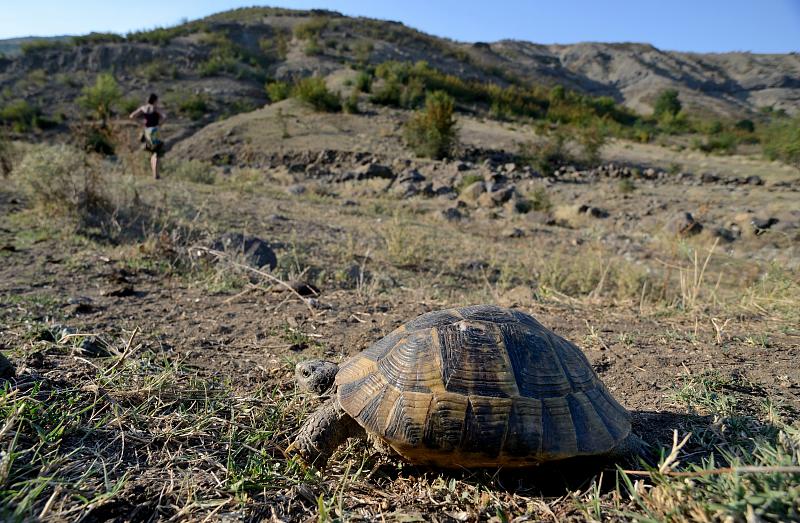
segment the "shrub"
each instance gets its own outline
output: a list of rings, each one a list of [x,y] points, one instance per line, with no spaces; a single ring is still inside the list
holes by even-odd
[[[353,90],[350,95],[343,101],[342,108],[345,113],[352,114],[357,114],[360,112],[358,104],[358,90]]]
[[[182,114],[193,120],[198,120],[202,118],[208,110],[208,101],[206,96],[198,92],[187,97],[182,98],[178,103],[178,111]]]
[[[543,212],[547,212],[551,211],[553,206],[548,193],[543,187],[538,187],[529,194],[529,198],[531,210]]]
[[[762,142],[764,153],[770,160],[779,160],[795,166],[800,167],[800,116],[797,116],[792,119],[781,118],[771,123],[763,132]]]
[[[25,42],[22,43],[20,48],[22,53],[25,55],[52,50],[58,50],[67,48],[67,43],[62,40],[54,39],[38,39]]]
[[[324,79],[317,77],[309,77],[301,80],[296,84],[293,90],[293,95],[300,100],[308,104],[316,110],[330,112],[335,112],[341,110],[341,103],[339,95],[332,92],[328,89]]]
[[[165,176],[172,176],[176,178],[191,182],[210,185],[215,183],[216,179],[216,175],[212,166],[208,163],[197,160],[190,160],[186,161],[178,161],[174,163],[167,164],[165,171]]]
[[[125,41],[125,38],[121,35],[114,33],[91,32],[87,35],[83,35],[72,37],[71,41],[73,45],[77,46],[86,45],[93,45],[105,43],[121,43]]]
[[[519,155],[538,172],[545,175],[551,175],[556,168],[573,160],[566,147],[567,137],[563,130],[559,129],[553,132],[549,132],[541,141],[530,143],[523,145]]]
[[[601,159],[600,151],[606,145],[608,133],[604,128],[596,125],[590,125],[580,129],[577,135],[577,141],[582,150],[581,162],[590,166],[594,166],[600,163]]]
[[[88,217],[100,213],[106,214],[111,208],[110,199],[105,192],[105,186],[97,169],[92,168],[88,158],[84,152],[66,145],[46,146],[40,145],[30,149],[15,170],[15,175],[19,178],[22,187],[35,206],[45,211],[49,214],[84,220]]]
[[[323,54],[323,49],[319,44],[316,38],[310,38],[307,43],[304,49],[304,54],[307,56],[317,56]]]
[[[0,174],[5,178],[10,174],[13,166],[12,159],[14,151],[11,143],[2,131],[0,131]]]
[[[713,153],[732,154],[736,151],[738,140],[735,134],[725,131],[705,138],[704,140],[694,139],[692,143],[692,147],[707,153]]]
[[[294,35],[299,39],[304,40],[315,39],[320,36],[322,32],[329,24],[329,19],[326,17],[313,17],[305,22],[298,24],[294,29]]]
[[[178,72],[177,67],[162,60],[155,60],[139,68],[139,73],[150,81],[156,81],[170,78],[174,79],[178,77]]]
[[[267,84],[265,87],[268,97],[272,103],[278,102],[287,98],[291,95],[291,86],[286,82],[276,81]]]
[[[273,38],[262,38],[259,42],[259,47],[266,57],[271,60],[285,60],[287,56],[289,47],[289,39],[285,33],[280,30]]]
[[[667,89],[660,92],[654,104],[654,111],[653,113],[656,118],[660,118],[663,116],[675,116],[682,110],[682,105],[679,99],[679,94],[677,90],[673,89]]]
[[[360,71],[356,77],[355,82],[355,89],[360,92],[367,93],[371,92],[373,77],[369,72],[365,71]]]
[[[427,95],[424,109],[416,112],[406,124],[404,134],[407,143],[416,154],[437,159],[445,158],[452,153],[457,143],[457,123],[454,117],[454,98],[442,91],[435,91]]]
[[[734,127],[738,130],[749,133],[753,133],[755,130],[755,125],[753,121],[749,119],[744,119],[737,121]]]
[[[9,103],[0,109],[0,118],[3,122],[10,123],[14,132],[25,132],[31,129],[39,126],[39,121],[41,113],[38,107],[33,106],[23,99],[19,99]]]
[[[97,77],[94,85],[85,87],[82,91],[82,96],[78,98],[78,104],[88,110],[93,111],[98,118],[105,122],[112,114],[115,105],[120,101],[122,94],[120,87],[111,73],[101,73]]]

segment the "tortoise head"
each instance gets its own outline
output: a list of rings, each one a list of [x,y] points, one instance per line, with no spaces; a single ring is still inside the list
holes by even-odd
[[[338,365],[334,363],[322,360],[309,360],[296,364],[295,375],[298,383],[301,389],[321,395],[329,391],[333,386],[335,377],[339,369]]]

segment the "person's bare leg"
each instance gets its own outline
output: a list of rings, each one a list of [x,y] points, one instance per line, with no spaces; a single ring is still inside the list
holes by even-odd
[[[155,180],[160,178],[159,173],[159,159],[157,154],[152,154],[150,160],[152,173]]]

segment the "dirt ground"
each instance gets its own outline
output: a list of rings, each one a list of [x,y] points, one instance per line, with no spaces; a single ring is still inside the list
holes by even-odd
[[[729,417],[796,425],[800,419],[799,234],[790,221],[800,202],[796,186],[780,185],[797,174],[758,160],[741,158],[734,173],[726,168],[736,159],[681,157],[686,169],[705,165],[724,175],[762,175],[764,185],[684,184],[675,180],[637,181],[634,192],[621,191],[617,178],[547,180],[521,174],[515,182],[522,195],[546,194],[551,221],[537,212],[521,214],[464,203],[460,220],[443,219],[442,211],[457,206],[451,196],[399,196],[383,178],[338,183],[282,167],[242,163],[216,168],[215,184],[199,184],[173,178],[134,181],[142,198],[180,215],[181,226],[197,232],[189,243],[168,239],[177,225],[132,242],[111,243],[88,235],[75,235],[56,218],[43,219],[13,182],[0,192],[0,348],[16,365],[18,374],[79,390],[98,385],[97,374],[108,359],[64,348],[64,342],[31,334],[58,324],[105,341],[127,365],[141,357],[181,369],[197,381],[225,383],[236,397],[251,398],[268,389],[286,400],[293,411],[281,427],[247,448],[280,462],[300,419],[317,403],[294,388],[293,364],[317,356],[340,362],[422,312],[484,302],[516,307],[581,347],[610,391],[634,415],[634,431],[652,446],[654,464],[661,448],[671,448],[673,432],[695,434],[681,456],[686,463],[697,463],[720,451]],[[217,504],[190,503],[187,492],[205,493],[202,479],[186,490],[164,486],[185,481],[192,469],[166,474],[163,462],[137,454],[135,474],[116,494],[79,512],[88,520],[260,520],[320,520],[453,521],[480,520],[508,521],[593,519],[580,502],[596,484],[601,497],[615,491],[597,475],[614,476],[609,464],[573,463],[528,474],[441,473],[383,460],[365,447],[348,447],[325,475],[307,472],[304,480],[239,490],[217,486]],[[220,234],[233,231],[264,239],[277,253],[276,278],[314,283],[321,293],[306,303],[258,274],[227,263],[176,262]],[[318,132],[305,137],[290,124],[291,139],[278,148],[285,152],[315,144],[317,149],[354,150],[348,143],[369,135],[383,144],[374,154],[393,155],[392,140],[373,137],[392,134],[393,116],[373,115],[373,132],[343,129],[350,121],[357,128],[367,116],[337,120],[333,141],[320,141],[327,127],[304,119],[303,126]],[[226,136],[240,136],[229,147],[273,154],[252,141],[255,116],[239,115],[175,148],[175,156],[201,155]],[[709,233],[713,225],[726,226],[742,213],[791,223],[727,242]],[[461,131],[474,145],[489,148],[513,144],[523,131],[468,120]],[[608,151],[610,160],[670,167],[675,152],[650,146],[615,144]],[[689,211],[706,225],[704,234],[679,239],[664,226],[678,211]],[[430,180],[454,184],[453,165],[421,162],[418,167]],[[578,204],[600,207],[610,215],[598,218],[574,211]],[[365,457],[355,477],[349,467],[353,454]],[[110,397],[122,403],[123,391],[107,385]],[[271,112],[265,142],[279,124]],[[49,489],[54,507],[65,494]],[[41,510],[46,498],[31,504],[41,516]],[[299,183],[304,189],[293,194],[285,189]],[[169,455],[193,445],[189,438]],[[231,482],[222,469],[218,485]]]

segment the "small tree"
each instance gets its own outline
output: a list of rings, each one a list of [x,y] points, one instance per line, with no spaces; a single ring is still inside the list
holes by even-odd
[[[654,105],[654,117],[661,118],[665,116],[674,117],[681,111],[682,105],[679,99],[679,94],[677,90],[673,89],[665,89],[659,94]]]
[[[86,86],[82,91],[82,96],[78,99],[78,103],[87,110],[93,111],[96,115],[104,124],[112,114],[114,108],[123,95],[120,88],[112,73],[103,73],[98,75],[93,86]]]
[[[404,133],[407,144],[419,155],[439,159],[443,158],[451,154],[457,143],[457,124],[454,114],[454,99],[443,91],[435,91],[427,95],[424,109],[416,112],[406,124]]]

